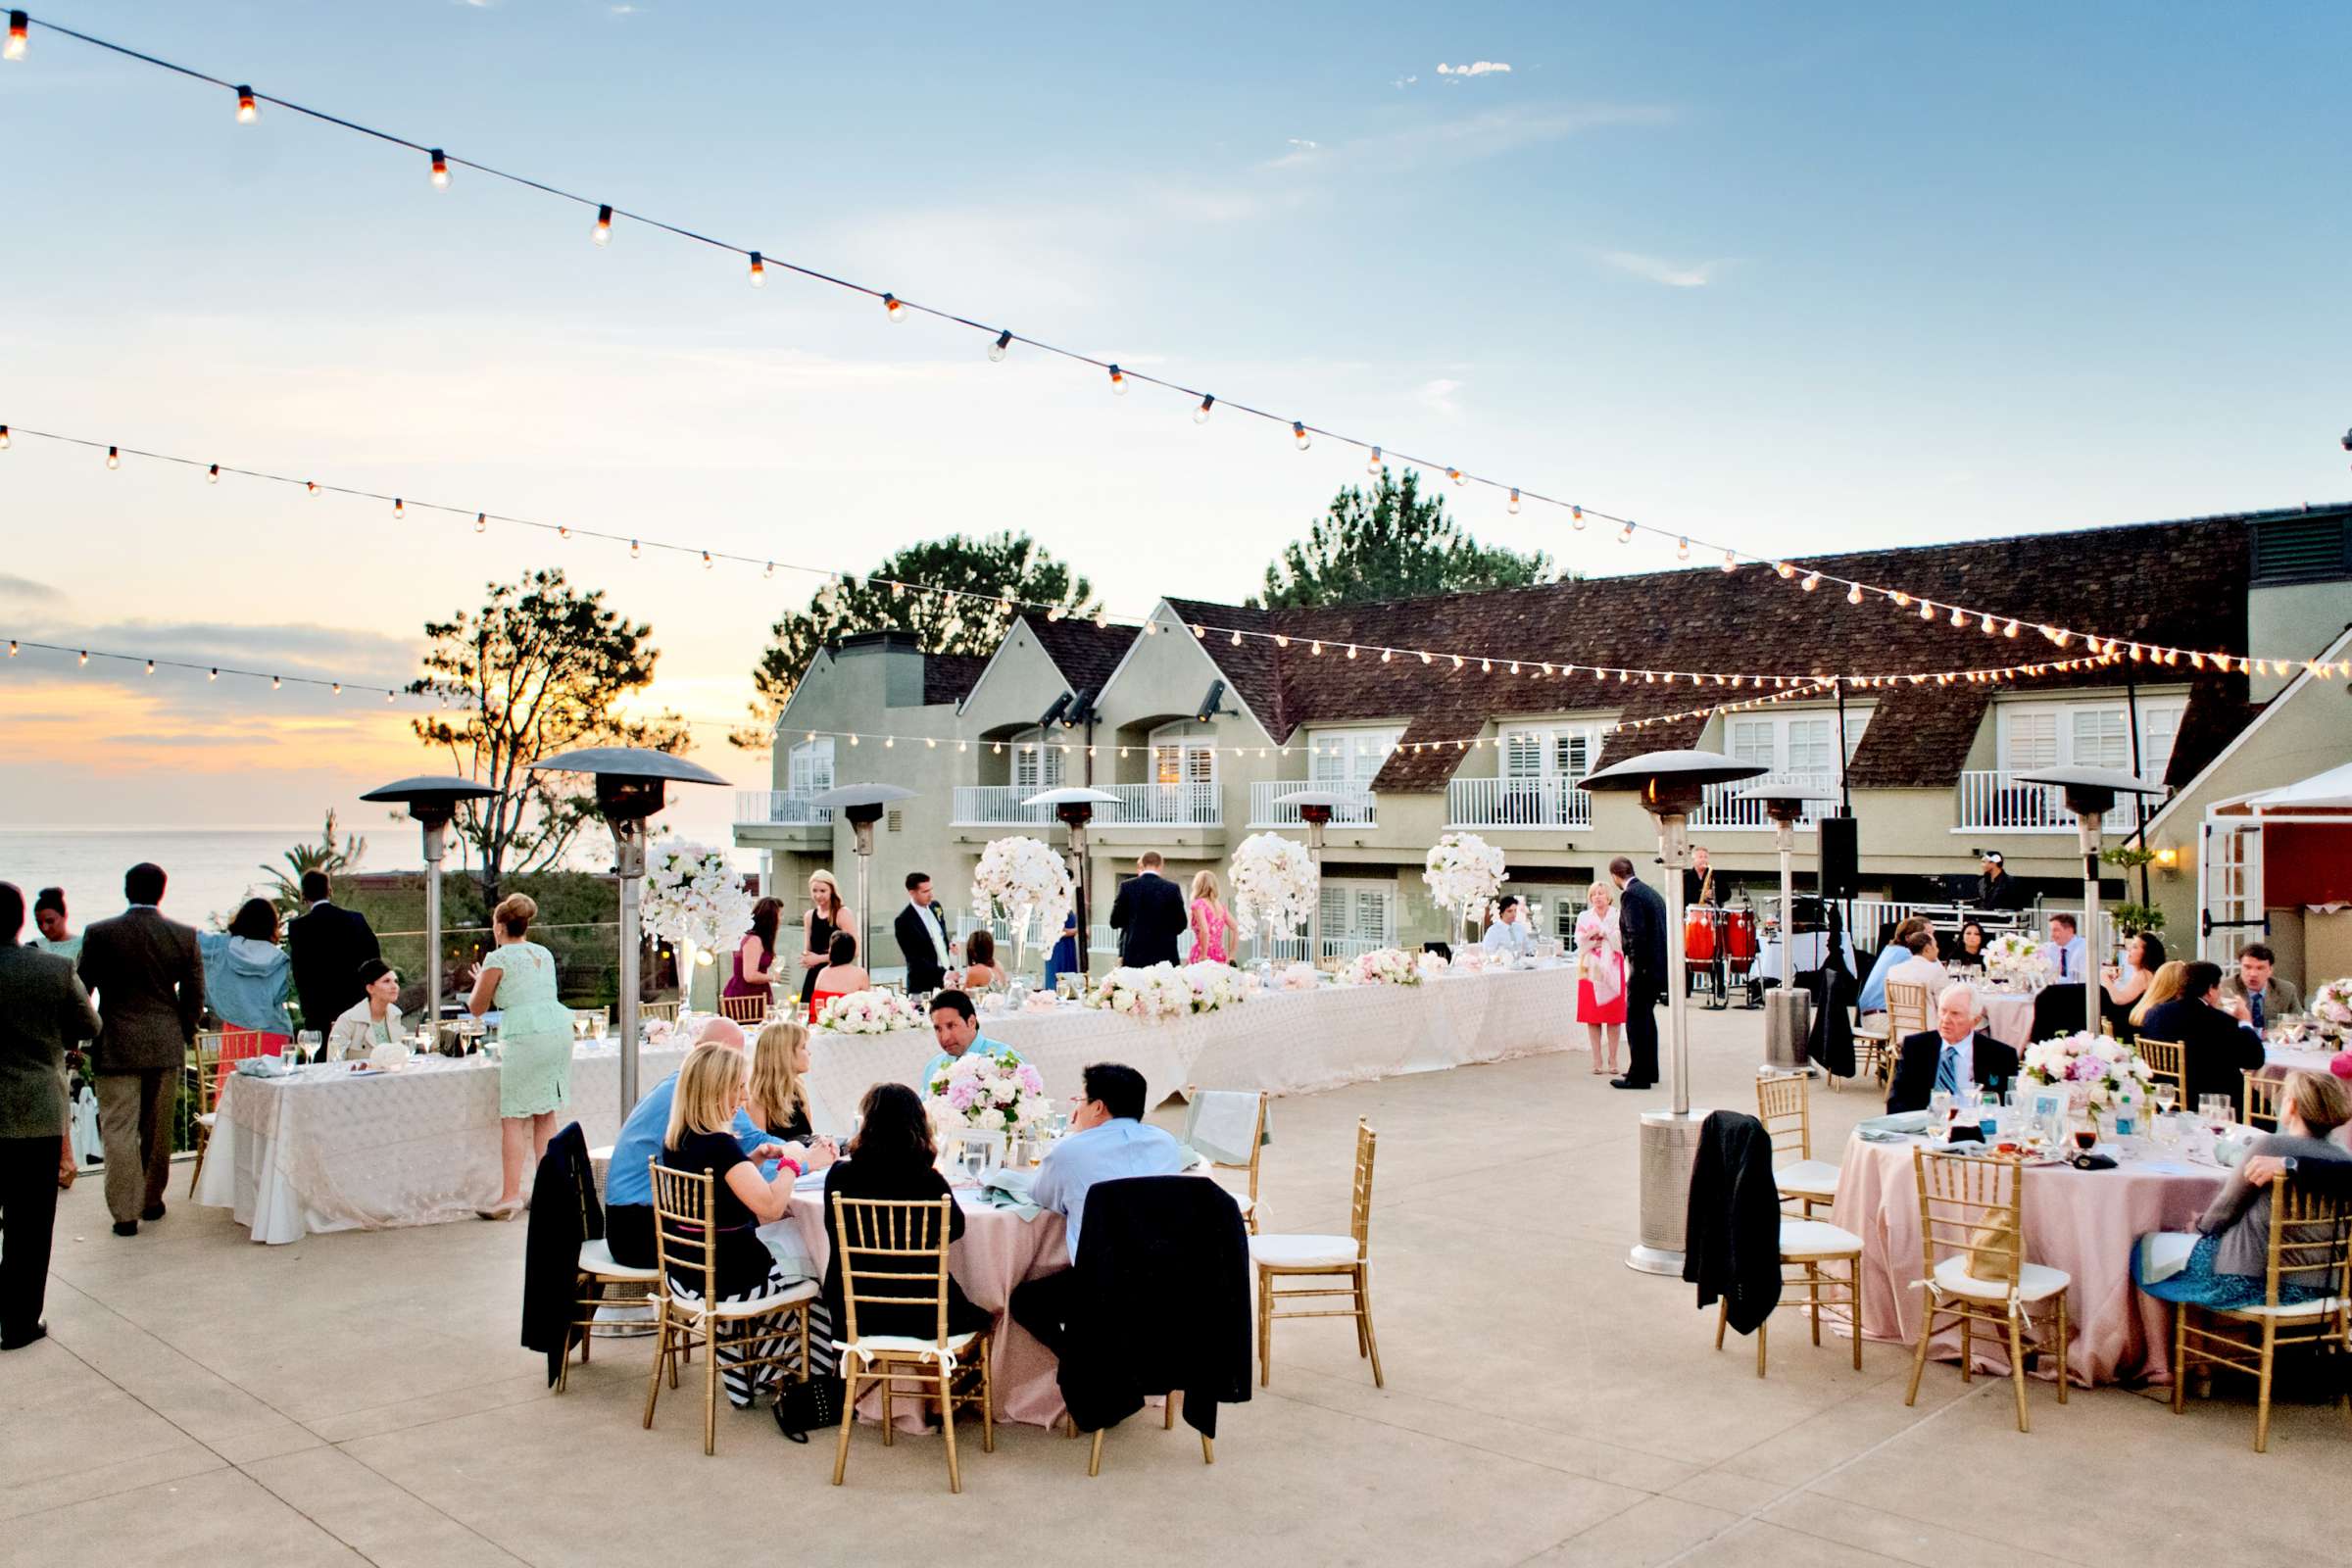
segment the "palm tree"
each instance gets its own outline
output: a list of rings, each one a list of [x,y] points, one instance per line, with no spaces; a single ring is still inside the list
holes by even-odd
[[[286,870],[268,864],[261,867],[275,883],[275,901],[290,914],[299,910],[304,903],[300,887],[304,874],[314,869],[332,874],[357,866],[365,853],[366,841],[356,836],[346,836],[338,848],[336,844],[336,814],[330,808],[325,813],[320,844],[297,844],[283,854]]]

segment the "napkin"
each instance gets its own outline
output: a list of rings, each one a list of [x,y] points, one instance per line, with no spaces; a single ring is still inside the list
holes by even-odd
[[[258,1055],[238,1059],[234,1064],[234,1070],[237,1074],[264,1078],[278,1078],[287,1076],[290,1070],[279,1055]]]
[[[1032,1200],[1035,1170],[1000,1167],[989,1172],[977,1192],[977,1198],[995,1207],[1011,1209],[1024,1221],[1034,1221],[1043,1211]]]

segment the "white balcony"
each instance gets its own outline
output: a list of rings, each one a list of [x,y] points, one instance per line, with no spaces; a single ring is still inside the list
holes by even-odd
[[[1836,775],[1821,773],[1773,773],[1754,778],[1707,786],[1702,804],[1688,823],[1691,829],[1770,830],[1775,826],[1760,801],[1743,798],[1760,789],[1785,788],[1809,795],[1799,826],[1810,827],[1822,816],[1835,810],[1839,795]]]
[[[1256,780],[1250,787],[1250,827],[1256,828],[1298,827],[1303,825],[1297,806],[1277,805],[1277,797],[1311,788],[1326,788],[1306,780]],[[1369,789],[1364,789],[1355,803],[1334,808],[1330,825],[1337,827],[1371,827],[1375,825],[1375,797]]]
[[[1095,827],[1201,827],[1221,825],[1220,787],[1211,781],[1176,784],[1132,783],[1098,786],[1118,797],[1117,803],[1098,803],[1093,818]],[[1057,821],[1052,808],[1022,804],[1044,786],[956,786],[953,799],[954,825],[967,827],[1017,826],[1050,826]]]
[[[2053,786],[2020,782],[2017,773],[2009,770],[1971,770],[1960,773],[1955,831],[1983,831],[2075,833],[2079,819],[2065,808],[2062,792]],[[2103,816],[2102,827],[2105,832],[2124,832],[2136,824],[2133,802],[2126,796]],[[2146,798],[2151,815],[2163,799],[2160,795]]]
[[[1580,779],[1568,777],[1475,778],[1452,779],[1447,788],[1447,826],[1451,828],[1507,829],[1589,829],[1592,822],[1592,797],[1580,787]]]
[[[736,791],[735,824],[739,826],[797,826],[815,827],[830,826],[833,814],[831,808],[811,806],[807,797],[787,791]]]

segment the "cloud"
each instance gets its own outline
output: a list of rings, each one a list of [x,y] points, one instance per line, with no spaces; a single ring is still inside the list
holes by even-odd
[[[1460,79],[1495,74],[1509,74],[1513,68],[1507,63],[1481,60],[1460,66],[1450,66],[1442,62],[1436,69],[1440,76]]]
[[[632,4],[615,4],[608,6],[609,14],[617,17],[623,17],[641,14],[642,8]]]
[[[1634,276],[1665,286],[1679,288],[1698,288],[1708,286],[1722,270],[1732,265],[1730,259],[1718,259],[1686,266],[1632,252],[1611,251],[1601,253],[1599,258],[1605,265]]]
[[[1319,148],[1321,144],[1312,139],[1287,138],[1288,146],[1308,150],[1314,150]]]
[[[1351,172],[1392,172],[1442,163],[1460,163],[1507,154],[1525,147],[1564,139],[1590,129],[1622,125],[1661,125],[1674,122],[1677,112],[1665,106],[1592,104],[1570,109],[1539,110],[1504,108],[1457,118],[1432,120],[1399,129],[1310,149],[1298,146],[1260,167],[1270,170],[1295,170],[1314,166],[1347,166]]]
[[[1392,80],[1392,86],[1400,89],[1416,83],[1418,79],[1417,74],[1407,74]]]
[[[47,583],[0,572],[0,601],[21,604],[45,604],[58,602],[63,596],[58,590]]]
[[[1460,412],[1453,395],[1462,389],[1465,383],[1457,379],[1440,377],[1424,382],[1417,391],[1416,399],[1424,407],[1438,413],[1452,416]]]

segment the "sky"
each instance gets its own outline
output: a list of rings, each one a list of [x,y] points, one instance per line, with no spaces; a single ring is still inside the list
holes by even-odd
[[[1544,492],[1774,555],[1938,541],[2333,500],[2352,494],[2339,435],[2352,420],[2352,315],[2344,306],[2352,11],[2340,5],[1696,6],[830,6],[547,0],[162,4],[58,0],[36,16],[841,276]],[[465,171],[436,192],[419,155],[274,110],[239,126],[226,94],[35,29],[27,59],[0,66],[0,419],[14,425],[841,570],[948,531],[1025,530],[1089,575],[1112,610],[1141,613],[1162,593],[1236,599],[1364,466],[1359,455],[1225,414],[1197,426],[1188,402],[1020,349],[991,365],[982,338],[777,271],[755,292],[739,258],[625,221],[600,251],[581,209]],[[0,457],[0,621],[11,636],[396,684],[414,675],[423,621],[478,603],[484,583],[553,564],[655,628],[658,702],[701,720],[699,758],[746,787],[765,787],[767,760],[724,745],[769,625],[814,579],[653,556],[262,486],[22,439]],[[388,777],[437,768],[397,705],[27,652],[0,668],[0,820],[13,825],[306,824]],[[1466,491],[1458,510],[1477,535],[1594,573],[1672,566],[1671,541],[1631,545]],[[723,843],[730,803],[710,789],[671,808],[675,829]]]

